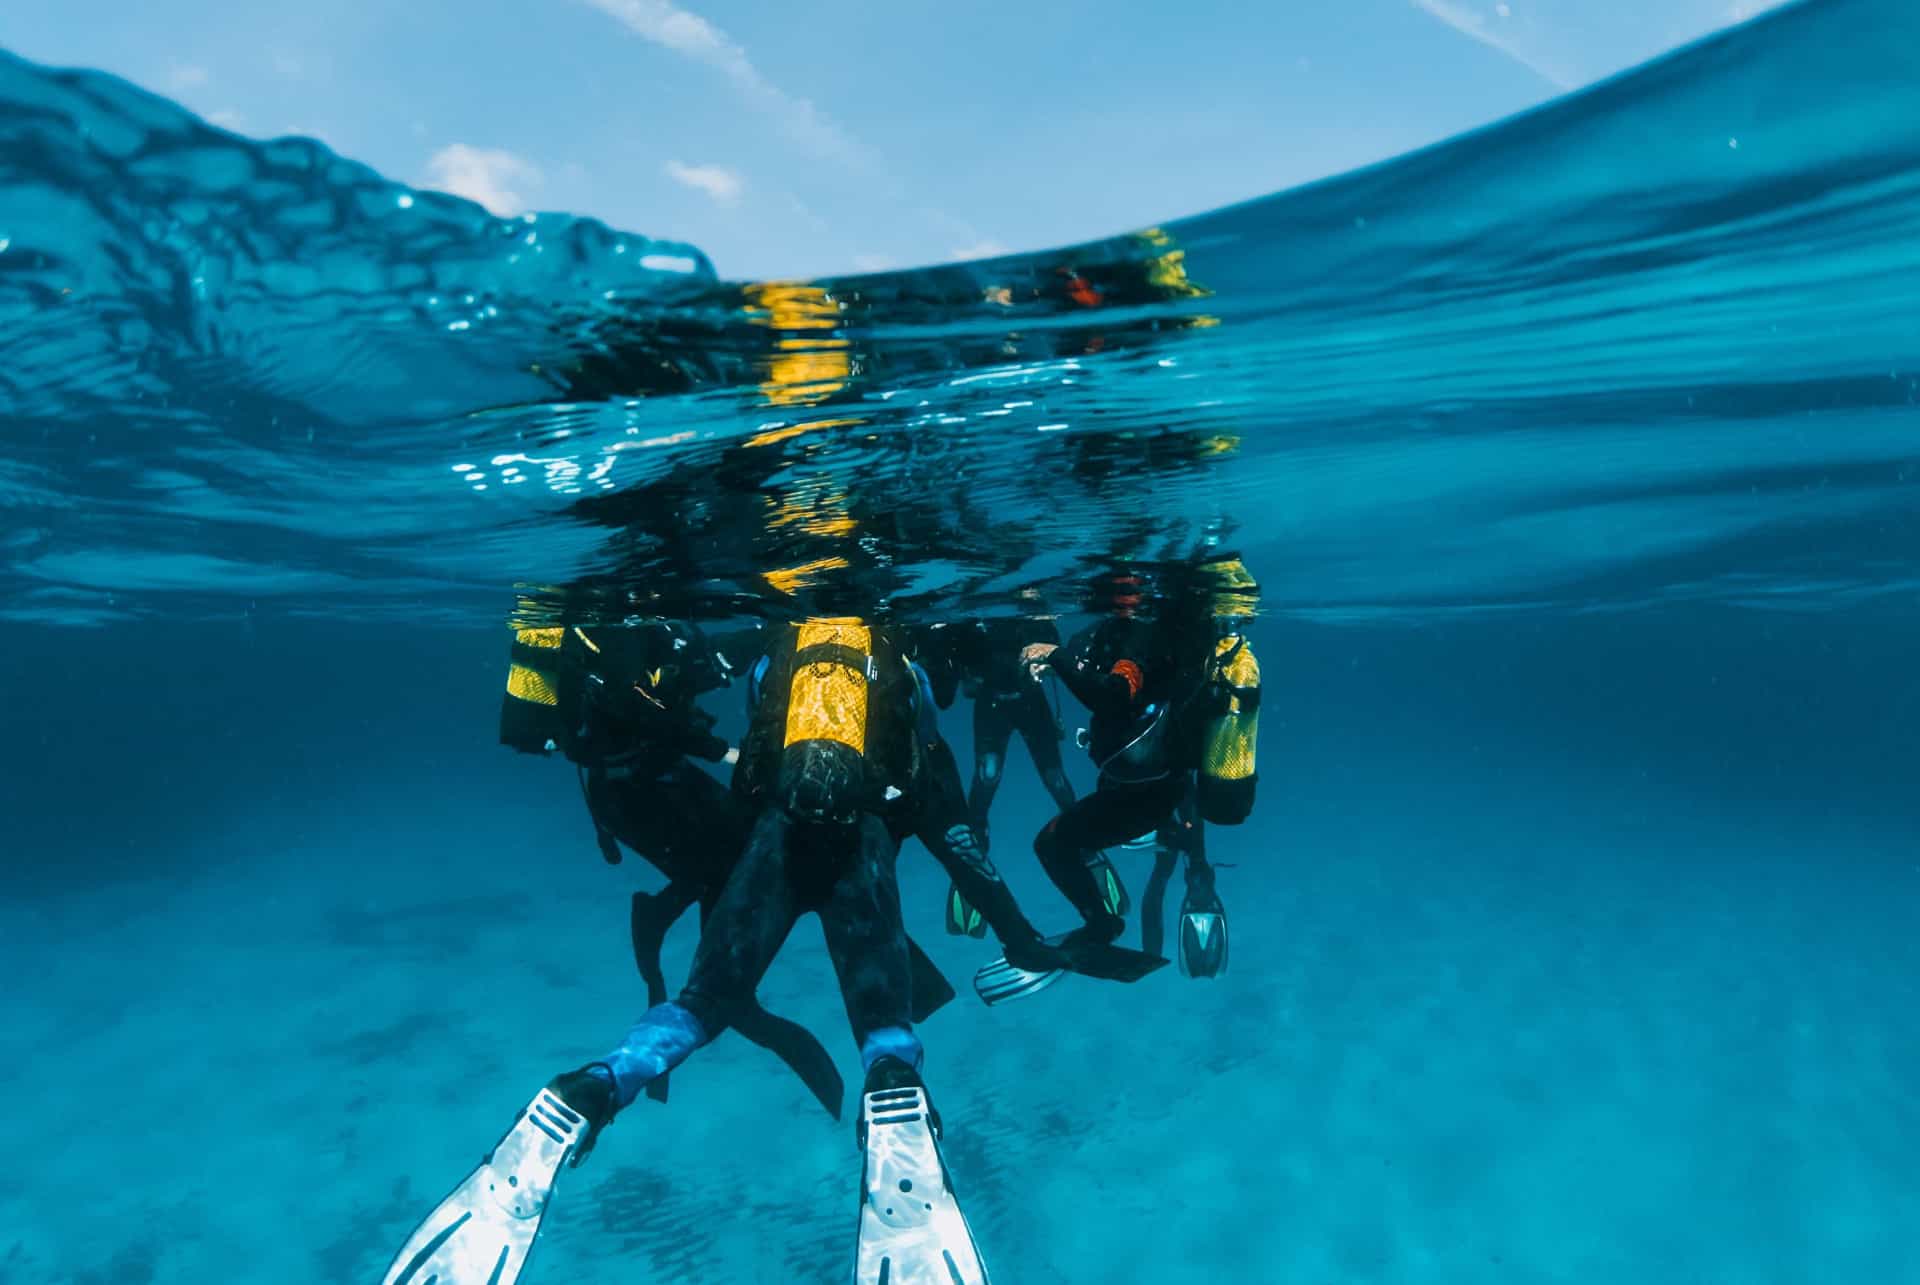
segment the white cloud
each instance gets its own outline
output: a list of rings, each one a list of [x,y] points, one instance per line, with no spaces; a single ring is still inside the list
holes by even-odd
[[[861,272],[882,272],[896,267],[896,260],[889,256],[878,254],[855,254],[852,261],[856,269]]]
[[[718,165],[689,165],[677,160],[669,160],[663,171],[676,182],[704,193],[717,202],[727,204],[737,199],[745,188],[745,181],[738,173]]]
[[[970,246],[955,248],[950,253],[950,257],[955,260],[966,260],[998,257],[1011,253],[1009,247],[994,239],[988,238]]]
[[[526,207],[520,188],[539,186],[542,177],[540,171],[528,161],[509,151],[474,147],[460,142],[444,147],[429,159],[427,185],[475,201],[496,215],[507,216],[521,212]]]
[[[236,110],[222,110],[210,113],[206,118],[209,123],[226,130],[237,132],[242,126],[244,122],[244,116]]]
[[[809,101],[789,94],[771,83],[753,63],[743,47],[704,18],[668,0],[584,0],[648,41],[719,70],[754,107],[775,118],[786,136],[818,156],[854,163],[864,161],[863,151]]]
[[[1415,6],[1455,30],[1501,53],[1565,92],[1576,87],[1577,82],[1562,69],[1550,65],[1532,54],[1516,42],[1490,27],[1484,15],[1455,0],[1411,0]]]
[[[167,84],[170,92],[176,93],[205,86],[209,80],[209,74],[203,66],[173,63],[169,67]]]

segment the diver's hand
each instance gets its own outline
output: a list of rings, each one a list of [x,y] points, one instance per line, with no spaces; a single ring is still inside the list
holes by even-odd
[[[1027,645],[1020,653],[1020,660],[1033,681],[1038,682],[1043,678],[1048,665],[1048,660],[1057,648],[1057,644],[1040,642]]]

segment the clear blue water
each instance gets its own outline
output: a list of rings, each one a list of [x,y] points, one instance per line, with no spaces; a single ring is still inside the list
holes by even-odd
[[[1917,1282],[1920,897],[1920,697],[1912,680],[1920,573],[1920,11],[1886,0],[1801,4],[1538,112],[1370,170],[1133,235],[989,263],[810,283],[726,282],[697,250],[555,214],[503,222],[458,199],[406,189],[304,140],[242,141],[118,81],[0,59],[0,590],[6,669],[7,956],[0,1276],[26,1281],[364,1280],[544,1078],[601,1050],[644,1003],[625,946],[625,893],[649,875],[599,863],[570,773],[493,744],[508,616],[779,612],[880,598],[921,619],[1008,609],[1033,586],[1064,611],[1096,561],[1180,559],[1215,538],[1243,550],[1266,589],[1258,639],[1270,702],[1254,822],[1210,836],[1236,938],[1229,977],[1061,988],[1011,1010],[952,1005],[923,1031],[960,1185],[996,1278],[1015,1285],[1103,1281]],[[723,1040],[677,1077],[671,1107],[638,1106],[563,1189],[530,1281],[837,1279],[847,1259],[857,1162],[850,1143],[759,1050]],[[763,993],[825,1035],[844,1028],[818,939],[801,931]],[[910,926],[956,979],[984,949],[940,936],[936,868],[903,857]],[[1045,800],[1017,752],[995,833],[1037,830]],[[1004,862],[1042,923],[1068,914],[1030,865]]]

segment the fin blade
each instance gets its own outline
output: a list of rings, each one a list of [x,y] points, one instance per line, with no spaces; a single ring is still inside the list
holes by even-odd
[[[1063,944],[1062,949],[1067,953],[1072,971],[1081,975],[1102,980],[1126,983],[1136,982],[1165,966],[1169,962],[1166,958],[1143,951],[1106,943],[1084,942]]]
[[[1229,940],[1228,923],[1222,906],[1215,897],[1200,903],[1191,902],[1183,906],[1178,932],[1181,973],[1191,978],[1215,978],[1227,971]]]
[[[991,1285],[969,1226],[955,1196],[932,1123],[930,1107],[923,1090],[916,1088],[865,1094],[862,1105],[865,1146],[862,1201],[856,1243],[855,1285]]]
[[[836,1121],[841,1118],[844,1084],[832,1057],[809,1030],[800,1024],[772,1013],[761,1006],[756,998],[734,1021],[732,1029],[754,1044],[775,1054],[795,1073],[815,1099]]]
[[[924,1022],[934,1013],[956,998],[957,993],[938,966],[910,935],[907,940],[910,959],[912,1017],[916,1024]]]
[[[487,1158],[416,1227],[381,1279],[389,1285],[512,1285],[520,1276],[544,1219],[558,1173],[582,1136],[584,1121],[548,1089],[541,1089]]]
[[[1019,968],[1001,958],[978,969],[974,977],[974,985],[977,996],[989,1007],[1035,994],[1051,985],[1065,975],[1066,970],[1033,971]]]

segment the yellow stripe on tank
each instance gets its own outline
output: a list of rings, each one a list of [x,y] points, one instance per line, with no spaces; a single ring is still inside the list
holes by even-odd
[[[534,628],[520,629],[516,631],[516,640],[525,646],[548,649],[557,649],[562,646],[565,630],[560,626],[550,628]]]
[[[514,664],[510,666],[507,682],[507,691],[509,695],[526,702],[557,707],[558,697],[550,679],[538,671],[519,664]]]
[[[791,745],[804,740],[829,740],[849,746],[856,753],[864,755],[868,707],[866,672],[851,668],[842,658],[811,663],[797,663],[791,680],[783,745]],[[844,647],[863,656],[871,656],[871,630],[855,621],[809,621],[799,626],[795,655],[822,644]]]

